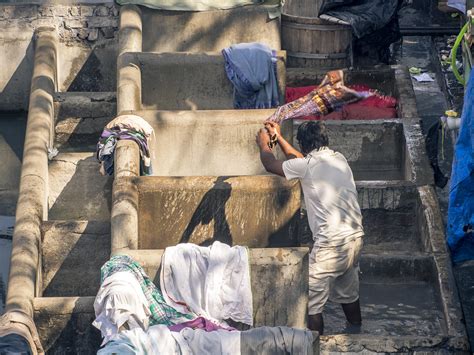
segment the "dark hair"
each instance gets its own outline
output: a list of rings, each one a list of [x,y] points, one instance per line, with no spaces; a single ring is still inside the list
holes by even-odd
[[[299,126],[297,134],[297,139],[301,147],[303,154],[307,154],[316,149],[323,147],[328,146],[329,142],[326,127],[324,123],[320,121],[305,121]]]

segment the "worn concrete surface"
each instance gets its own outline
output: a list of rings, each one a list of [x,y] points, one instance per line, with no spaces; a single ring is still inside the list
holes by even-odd
[[[74,151],[78,152],[83,151],[94,151],[96,148],[97,141],[105,125],[116,116],[116,101],[115,92],[66,92],[64,93],[57,93],[55,99],[55,114],[56,118],[55,133],[55,140],[54,144],[57,149],[62,152],[67,151],[69,152]]]
[[[118,8],[112,3],[106,5],[94,4],[57,4],[43,2],[42,4],[3,4],[0,9],[0,61],[3,65],[0,74],[0,110],[27,110],[33,68],[34,50],[34,31],[41,26],[54,26],[58,29],[59,38],[58,49],[61,54],[58,58],[61,69],[57,78],[58,89],[62,91],[113,91],[116,84],[115,65],[117,50],[118,16]]]
[[[190,242],[207,245],[216,239],[229,244],[242,245],[253,247],[296,246],[296,232],[300,202],[300,187],[297,181],[289,182],[280,177],[267,176],[215,177],[201,176],[197,177],[142,177],[134,180],[138,187],[139,197],[138,226],[139,248],[163,248],[182,242]]]
[[[141,86],[142,108],[147,109],[170,110],[208,110],[233,109],[233,86],[225,74],[224,58],[220,52],[213,52],[193,53],[187,52],[185,53],[133,53],[122,55],[120,61],[128,60],[138,65],[141,72]],[[280,102],[284,102],[285,76],[285,52],[279,51],[277,57],[278,82],[280,98]]]
[[[154,175],[161,176],[220,176],[267,175],[266,171],[258,158],[259,151],[255,141],[256,134],[263,125],[264,120],[272,114],[273,110],[233,110],[195,111],[140,111],[135,113],[142,117],[155,129],[155,139],[152,160]],[[291,129],[291,122],[286,122],[282,127],[282,134],[291,142],[292,138]],[[276,153],[278,157],[284,158],[278,147]]]
[[[108,176],[102,176],[99,171],[99,165],[94,153],[84,152],[76,153],[59,153],[49,164],[49,220],[108,220],[110,217],[112,182],[112,177]]]
[[[199,12],[188,12],[158,11],[142,7],[143,39],[143,52],[195,52],[218,51],[235,43],[258,42],[265,43],[273,49],[279,50],[281,46],[280,41],[280,25],[279,18],[269,20],[267,9],[263,6],[258,5],[254,6],[248,6],[227,10]]]
[[[16,204],[18,196],[18,190],[20,181],[21,167],[23,152],[24,137],[26,129],[26,112],[0,112],[0,155],[2,163],[0,167],[0,215],[5,215],[14,216]]]
[[[49,297],[95,296],[100,286],[100,267],[110,258],[110,224],[106,221],[55,221],[53,222],[43,222],[42,227],[42,297]]]

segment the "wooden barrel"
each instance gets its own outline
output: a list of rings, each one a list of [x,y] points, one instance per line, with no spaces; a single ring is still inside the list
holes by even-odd
[[[308,17],[319,17],[319,9],[323,0],[285,0],[284,4],[282,9],[283,13],[295,16]]]
[[[318,18],[297,16],[282,13],[281,30],[282,49],[287,50],[287,67],[308,67],[330,69],[348,67],[352,65],[352,34],[350,26],[337,24],[322,20]]]

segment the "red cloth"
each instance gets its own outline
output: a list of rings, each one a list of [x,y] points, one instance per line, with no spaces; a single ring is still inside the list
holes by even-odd
[[[375,95],[368,98],[345,106],[339,111],[333,112],[325,116],[319,116],[315,115],[297,118],[299,119],[308,120],[361,120],[388,119],[397,118],[397,112],[396,107],[397,101],[394,97]],[[318,87],[316,86],[305,86],[301,87],[286,87],[285,101],[286,103],[291,102],[307,94]],[[364,85],[352,85],[348,87],[359,92],[367,91],[371,91],[371,89]]]

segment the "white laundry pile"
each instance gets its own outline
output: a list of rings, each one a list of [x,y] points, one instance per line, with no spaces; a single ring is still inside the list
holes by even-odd
[[[103,348],[98,351],[98,355],[118,354],[125,355],[131,354],[138,355],[145,355],[149,354],[158,355],[181,355],[204,354],[241,355],[241,346],[240,342],[241,336],[239,331],[231,331],[219,330],[211,332],[207,332],[200,329],[185,328],[179,332],[171,332],[167,326],[161,325],[150,326],[147,332],[139,328],[124,331],[119,334]]]
[[[213,321],[222,326],[226,326],[225,319],[229,319],[253,326],[253,312],[248,253],[247,248],[239,246],[231,247],[216,240],[211,247],[202,247],[188,243],[167,248],[162,258],[160,284],[164,299],[177,310],[184,313],[189,310],[198,315]]]
[[[122,271],[114,274],[104,280],[94,302],[94,308],[96,316],[93,325],[100,330],[104,339],[102,345],[106,344],[114,335],[118,333],[123,325],[126,323],[129,330],[135,328],[144,329],[148,328],[150,312],[149,309],[149,304],[136,278],[130,272]]]
[[[162,259],[160,282],[161,288],[154,285],[138,264],[127,255],[113,256],[101,269],[102,283],[94,304],[96,318],[92,325],[101,330],[105,346],[98,354],[111,354],[114,348],[121,347],[143,350],[145,355],[147,348],[160,349],[164,346],[167,351],[147,353],[166,354],[179,354],[199,354],[211,344],[214,354],[240,354],[240,332],[218,329],[220,327],[227,327],[226,319],[253,325],[252,296],[250,282],[248,251],[245,247],[232,247],[216,241],[211,247],[201,247],[188,243],[165,249]],[[194,319],[204,319],[217,326],[191,330],[190,326],[200,328],[197,321],[189,322]],[[169,329],[178,323],[186,327],[175,332]],[[217,351],[221,346],[222,352]]]

